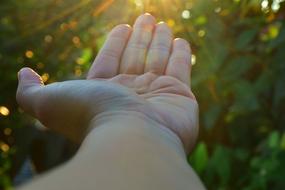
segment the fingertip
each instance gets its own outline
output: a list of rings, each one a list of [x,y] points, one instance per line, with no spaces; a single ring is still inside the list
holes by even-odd
[[[151,14],[147,12],[143,14],[144,16],[149,17],[153,20],[155,21],[156,20],[155,17]]]
[[[111,36],[115,36],[122,37],[128,36],[132,30],[131,26],[127,24],[120,24],[116,26],[115,26],[110,33]]]
[[[24,83],[43,84],[43,82],[41,78],[35,71],[30,68],[26,67],[22,68],[18,73],[18,79],[20,83]]]
[[[132,27],[128,24],[120,24],[114,27],[116,28],[113,29],[119,29],[124,31],[125,30],[130,30],[131,28]]]
[[[188,41],[182,38],[175,38],[173,42],[173,49],[176,50],[183,50],[191,53],[191,49],[190,45]]]
[[[161,21],[157,23],[156,26],[156,30],[155,28],[156,32],[157,33],[166,33],[170,36],[172,37],[172,32],[170,28],[165,22]]]
[[[152,30],[156,22],[156,21],[155,17],[148,13],[147,13],[140,15],[136,20],[134,26],[135,27],[144,28],[148,28]]]

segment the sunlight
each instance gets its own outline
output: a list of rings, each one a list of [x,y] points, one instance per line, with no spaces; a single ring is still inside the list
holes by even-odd
[[[97,7],[93,13],[93,16],[97,16],[101,13],[105,11],[114,1],[115,0],[108,0],[104,1]]]
[[[143,4],[142,0],[134,0],[135,5],[138,7],[144,6],[143,5]]]
[[[91,0],[83,0],[78,3],[72,6],[69,7],[71,8],[66,9],[59,14],[53,17],[52,17],[44,22],[43,22],[38,25],[32,30],[26,31],[28,32],[24,35],[30,35],[51,25],[57,21],[67,16],[72,14],[76,11],[84,6],[87,6],[90,2],[91,4]]]
[[[182,4],[185,4],[185,2],[178,0],[133,0],[133,2],[136,6],[137,8],[141,8],[143,12],[151,12],[162,15],[166,16],[167,15],[175,9],[179,7],[182,7]],[[188,10],[184,10],[186,11],[182,12],[182,17],[190,18],[190,13]]]

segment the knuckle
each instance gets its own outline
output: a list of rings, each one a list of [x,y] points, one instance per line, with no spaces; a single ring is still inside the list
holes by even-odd
[[[146,49],[148,45],[149,44],[143,41],[138,41],[136,42],[132,42],[128,44],[128,48],[131,49],[136,49],[141,50],[142,49]]]
[[[131,38],[128,44],[128,47],[132,48],[141,49],[146,49],[148,47],[152,37],[152,32],[148,31],[144,29],[135,29],[137,30],[133,33]]]
[[[119,52],[112,49],[102,49],[100,53],[101,56],[105,57],[118,58],[120,53]]]
[[[180,56],[173,56],[175,57],[171,57],[170,61],[173,62],[177,63],[178,64],[190,64],[190,60],[184,57]]]
[[[164,52],[169,52],[170,50],[170,45],[168,43],[162,42],[157,42],[153,44],[150,48],[150,50],[156,50]]]

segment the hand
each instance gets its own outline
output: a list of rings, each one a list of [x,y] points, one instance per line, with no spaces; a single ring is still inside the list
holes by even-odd
[[[103,47],[96,58],[90,70],[86,80],[78,80],[55,83],[48,85],[44,85],[39,75],[30,69],[26,68],[22,69],[19,73],[19,84],[17,94],[17,99],[21,107],[27,112],[33,115],[37,118],[45,125],[62,133],[75,140],[82,139],[91,120],[95,120],[101,117],[111,118],[115,114],[136,113],[169,129],[180,137],[187,152],[192,147],[197,136],[198,128],[198,106],[194,96],[189,87],[190,84],[191,56],[189,44],[183,39],[172,39],[172,33],[165,23],[161,23],[155,24],[155,18],[148,14],[139,17],[135,23],[133,29],[126,25],[120,25],[115,27],[110,33]]]

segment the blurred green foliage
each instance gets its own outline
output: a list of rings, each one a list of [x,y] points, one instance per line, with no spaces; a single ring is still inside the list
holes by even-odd
[[[189,158],[191,165],[198,172],[206,186],[210,189],[224,190],[229,189],[257,190],[270,189],[284,189],[285,167],[285,84],[285,2],[281,0],[192,0],[187,1],[171,0],[125,0],[107,0],[103,1],[95,0],[49,0],[43,1],[29,0],[23,1],[5,0],[0,2],[0,75],[1,79],[0,88],[0,124],[1,128],[0,155],[0,188],[8,189],[12,183],[8,173],[11,163],[10,157],[17,148],[13,146],[15,140],[12,136],[13,130],[33,121],[25,116],[15,103],[15,95],[17,83],[17,71],[22,67],[28,66],[39,72],[47,83],[78,77],[83,78],[98,50],[103,43],[107,33],[114,25],[122,23],[132,23],[137,16],[144,12],[150,12],[160,20],[166,21],[172,28],[176,36],[185,38],[191,42],[193,53],[192,87],[200,104],[200,140]]]

